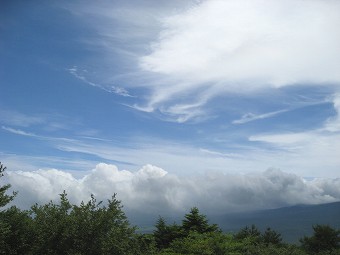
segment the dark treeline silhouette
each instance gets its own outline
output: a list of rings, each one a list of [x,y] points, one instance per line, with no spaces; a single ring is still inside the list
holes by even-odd
[[[78,205],[71,204],[65,192],[61,194],[59,203],[50,202],[44,205],[33,204],[30,210],[22,210],[9,204],[15,197],[16,193],[9,194],[10,184],[2,184],[0,188],[0,254],[105,254],[113,254],[178,255],[182,254],[189,255],[193,254],[202,255],[225,255],[229,254],[238,255],[248,254],[255,255],[297,255],[316,254],[323,255],[327,254],[340,255],[340,231],[332,228],[327,225],[313,225],[314,234],[309,237],[302,237],[300,241],[301,245],[288,244],[283,242],[280,234],[268,227],[265,231],[261,232],[255,225],[244,227],[234,234],[222,232],[216,224],[210,224],[206,216],[200,213],[198,208],[194,207],[184,217],[180,224],[175,223],[167,224],[164,218],[160,217],[156,222],[154,231],[150,234],[141,234],[136,232],[136,227],[131,226],[122,208],[121,202],[117,200],[115,195],[104,205],[92,196],[88,202],[83,202]],[[6,168],[0,163],[0,180]]]

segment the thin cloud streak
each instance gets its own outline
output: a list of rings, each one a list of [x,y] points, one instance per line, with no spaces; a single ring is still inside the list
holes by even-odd
[[[99,84],[90,81],[82,74],[80,74],[80,72],[76,66],[71,67],[73,68],[68,69],[69,73],[71,74],[78,79],[94,87],[100,88],[101,89],[107,92],[112,93],[125,97],[135,97],[131,95],[130,95],[128,91],[124,88],[111,85],[112,86],[103,86]],[[86,72],[86,70],[82,71],[85,72]]]
[[[39,116],[30,116],[16,111],[8,110],[0,110],[0,121],[5,124],[8,125],[13,125],[21,127],[28,127],[34,125],[44,124],[45,122],[44,118],[43,118]]]
[[[232,124],[243,124],[254,121],[262,119],[264,119],[272,117],[282,113],[290,111],[289,109],[285,109],[283,110],[282,110],[266,113],[258,115],[252,113],[248,113],[242,116],[241,119],[236,120],[232,121]]]
[[[35,134],[23,131],[23,130],[11,128],[10,127],[2,126],[2,129],[8,132],[18,135],[26,136],[31,137],[38,137]]]

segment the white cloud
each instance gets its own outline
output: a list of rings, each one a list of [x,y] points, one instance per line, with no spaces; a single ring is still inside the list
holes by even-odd
[[[177,97],[182,98],[185,106],[200,101],[196,108],[206,104],[207,100],[197,100],[205,95],[207,99],[219,96],[224,93],[253,93],[254,90],[280,87],[290,85],[309,84],[318,86],[333,83],[340,85],[340,53],[338,49],[340,42],[340,34],[338,30],[340,23],[340,3],[336,1],[295,1],[230,0],[226,1],[218,0],[202,1],[202,2],[183,12],[170,16],[163,20],[163,29],[158,39],[153,42],[151,49],[151,53],[140,58],[140,64],[141,68],[156,75],[155,81],[149,84],[155,90],[149,102],[149,106],[166,109],[174,114],[178,114],[178,107],[174,112],[172,109]],[[195,116],[188,115],[188,119]],[[159,82],[161,76],[163,81]]]
[[[252,171],[260,171],[269,167],[279,168],[306,177],[329,177],[334,178],[339,176],[338,169],[340,162],[338,154],[340,150],[340,136],[338,132],[330,132],[322,129],[297,133],[282,133],[260,134],[249,136],[248,143],[241,145],[227,138],[222,149],[212,149],[210,145],[201,149],[202,145],[190,144],[184,144],[180,141],[172,142],[152,137],[131,137],[121,142],[113,142],[109,140],[84,138],[80,140],[57,137],[51,137],[36,135],[30,137],[45,143],[48,147],[57,149],[69,155],[73,153],[76,158],[82,157],[95,156],[96,161],[108,161],[124,168],[134,166],[144,165],[152,160],[152,164],[162,166],[172,173],[181,175],[186,174],[203,173],[209,171],[221,171],[227,173],[248,173]],[[55,163],[61,165],[62,169],[74,170],[80,168],[71,163],[64,160]],[[38,167],[44,167],[38,159],[32,161],[28,155],[25,160],[30,166],[33,162]],[[19,135],[26,135],[27,131],[14,132]],[[53,167],[48,160],[43,163],[48,166]],[[207,134],[207,139],[214,139],[213,135]],[[21,155],[16,158],[25,158],[25,155]]]
[[[335,112],[336,110],[336,115],[328,119],[328,120],[325,124],[325,125],[324,129],[331,132],[339,132],[340,130],[340,94],[338,93],[339,94],[335,94],[332,99],[334,108]]]
[[[257,115],[252,113],[248,113],[242,116],[242,118],[237,120],[232,121],[233,124],[242,124],[247,123],[252,121],[256,121],[256,120],[269,118],[277,115],[281,113],[283,113],[289,111],[288,109],[285,109],[277,111],[261,114]]]
[[[26,132],[22,130],[18,129],[10,128],[11,127],[2,126],[2,129],[11,133],[19,135],[32,137],[36,137],[36,135],[32,133]]]
[[[281,167],[285,168],[284,166],[297,169],[310,169],[310,175],[313,176],[317,175],[317,172],[326,172],[332,169],[334,176],[338,176],[337,169],[340,165],[340,159],[339,155],[340,147],[340,113],[339,100],[340,96],[338,94],[333,97],[333,103],[336,114],[325,122],[321,128],[302,132],[279,133],[256,135],[249,136],[249,141],[254,142],[260,142],[264,144],[270,145],[272,150],[277,151],[275,158],[281,161]],[[286,158],[289,162],[285,163]],[[279,158],[281,154],[281,160]],[[313,163],[316,167],[313,167]]]
[[[205,120],[210,113],[208,106],[212,99],[229,93],[248,94],[254,95],[255,91],[280,88],[286,86],[312,85],[317,86],[338,86],[340,81],[340,54],[338,48],[340,37],[338,30],[340,23],[340,2],[317,0],[310,1],[296,0],[265,1],[261,0],[208,0],[204,1],[182,0],[180,1],[158,1],[151,4],[147,1],[117,2],[103,1],[100,5],[89,2],[85,4],[69,3],[64,5],[78,20],[92,29],[96,36],[80,40],[96,53],[87,62],[87,67],[95,69],[96,75],[80,73],[80,68],[70,68],[71,73],[89,84],[123,96],[136,95],[143,89],[143,95],[139,94],[135,102],[129,102],[130,107],[140,111],[160,113],[164,120],[182,123],[192,120]],[[118,60],[122,69],[117,68]],[[120,84],[112,88],[110,84]],[[86,66],[85,62],[77,66]]]
[[[253,142],[260,142],[262,146],[267,145],[272,152],[270,156],[268,152],[258,156],[263,160],[267,160],[267,164],[278,165],[283,169],[290,169],[299,172],[302,168],[305,176],[320,176],[326,174],[323,176],[331,176],[335,177],[339,176],[338,171],[340,164],[340,159],[339,155],[340,147],[340,134],[317,131],[309,131],[311,132],[291,133],[283,133],[251,136],[249,139]]]
[[[340,77],[337,71],[340,64],[337,47],[340,37],[337,29],[340,21],[338,13],[340,5],[337,1],[277,1],[273,2],[255,1],[230,1],[213,0],[204,2],[185,12],[167,18],[164,22],[164,29],[159,38],[153,45],[153,52],[149,55],[142,58],[141,63],[146,70],[167,74],[173,74],[186,80],[198,83],[223,80],[233,83],[245,82],[245,89],[251,89],[255,86],[278,86],[307,81],[315,83],[328,81],[339,82]],[[328,67],[324,69],[324,63],[329,63]],[[234,86],[234,84],[225,84],[225,86]]]
[[[59,194],[66,190],[72,202],[78,203],[82,200],[88,200],[90,193],[94,194],[98,199],[103,200],[110,198],[112,194],[117,193],[126,209],[149,213],[169,213],[177,211],[183,212],[193,206],[197,206],[205,211],[213,213],[219,212],[224,213],[232,211],[240,211],[254,209],[272,208],[303,203],[312,204],[331,202],[340,200],[340,190],[339,179],[318,179],[311,181],[307,181],[296,175],[283,172],[279,170],[271,169],[264,172],[245,175],[237,174],[223,174],[219,172],[193,176],[181,177],[169,174],[165,170],[148,164],[135,172],[120,170],[114,165],[100,163],[89,173],[80,179],[76,179],[70,174],[56,169],[44,170],[39,170],[31,172],[13,171],[7,171],[6,179],[13,185],[13,189],[20,191],[15,203],[22,207],[27,207],[35,202],[42,203],[57,199]]]
[[[25,114],[10,110],[0,110],[0,122],[7,125],[12,125],[22,127],[28,127],[34,125],[40,124],[44,124],[45,120],[41,117],[37,116],[29,116]]]
[[[112,85],[108,86],[104,86],[94,82],[90,81],[85,77],[85,73],[87,73],[87,70],[78,70],[77,66],[73,66],[72,68],[68,69],[69,73],[71,74],[78,79],[81,80],[87,84],[91,85],[91,86],[99,88],[107,92],[116,94],[121,96],[128,97],[133,97],[133,96],[129,94],[129,93],[125,88]]]

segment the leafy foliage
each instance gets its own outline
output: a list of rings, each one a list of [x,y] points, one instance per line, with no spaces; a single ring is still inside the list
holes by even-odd
[[[205,215],[200,214],[198,207],[193,207],[188,214],[185,215],[182,221],[182,225],[178,225],[175,223],[171,225],[166,225],[164,218],[160,217],[157,222],[155,226],[156,230],[154,231],[154,235],[157,247],[160,249],[167,248],[171,243],[177,239],[183,238],[187,237],[193,232],[200,234],[215,232],[219,232],[220,230],[216,224],[210,225]]]
[[[340,230],[336,230],[327,225],[314,225],[313,228],[314,232],[313,236],[309,237],[305,237],[300,240],[301,244],[302,242],[302,247],[308,252],[314,254],[320,252],[331,252],[337,250],[339,250],[340,246]]]
[[[272,230],[269,226],[261,236],[261,240],[264,244],[268,245],[272,244],[274,245],[278,245],[282,243],[282,238],[280,233],[278,233],[274,230]]]
[[[10,184],[7,184],[0,186],[0,208],[4,207],[5,206],[15,198],[16,192],[12,192],[14,193],[11,195],[6,194],[6,193],[11,186]],[[0,178],[4,176],[4,173],[6,169],[0,161]]]
[[[2,226],[0,227],[2,234],[0,238],[2,243],[0,247],[0,254],[28,254],[31,248],[34,241],[34,236],[35,234],[33,230],[33,222],[28,211],[23,211],[14,206],[13,206],[0,213],[0,222]],[[5,226],[5,228],[2,227]]]
[[[242,228],[239,232],[235,234],[235,239],[238,240],[242,240],[247,239],[252,241],[252,243],[257,244],[261,242],[261,233],[255,225],[254,224],[250,227],[246,226],[247,227]]]
[[[3,210],[3,206],[4,207],[10,203],[14,198],[16,194],[14,191],[12,195],[8,195],[7,193],[11,186],[10,184],[3,184],[5,185],[0,185],[0,248],[0,254],[7,254],[2,251],[4,250],[8,250],[8,248],[11,244],[10,243],[11,239],[8,237],[13,236],[13,231],[14,229],[9,222],[9,221],[13,221],[16,217],[18,215],[14,214],[13,213],[12,217],[8,217],[10,213],[9,211]],[[0,181],[4,174],[4,173],[6,169],[0,161]]]
[[[193,207],[190,211],[190,213],[186,214],[182,222],[182,227],[181,227],[185,234],[189,234],[192,230],[198,233],[205,233],[214,232],[219,230],[218,226],[216,224],[210,225],[208,223],[206,216],[199,213],[199,209],[197,207]]]
[[[181,227],[174,223],[175,224],[170,225],[166,225],[165,219],[161,217],[160,217],[157,222],[155,226],[156,229],[153,233],[157,248],[161,249],[169,247],[170,243],[176,239],[176,238],[180,238],[182,236]]]
[[[35,205],[32,208],[32,218],[34,223],[36,236],[39,237],[35,241],[35,245],[33,251],[34,254],[61,254],[66,252],[68,254],[137,254],[135,244],[135,229],[129,226],[129,223],[122,209],[120,202],[114,196],[109,200],[107,206],[101,206],[102,202],[97,202],[93,195],[87,203],[82,202],[79,206],[75,205],[71,205],[67,198],[65,191],[60,197],[60,204],[55,204],[51,202],[43,206]]]

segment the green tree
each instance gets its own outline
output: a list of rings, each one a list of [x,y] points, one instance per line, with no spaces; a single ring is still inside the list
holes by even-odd
[[[339,250],[340,246],[340,231],[335,229],[334,229],[328,225],[314,225],[313,228],[314,232],[313,236],[309,237],[304,237],[299,241],[302,243],[302,247],[309,253],[314,254],[325,251],[330,252],[337,250],[340,252]]]
[[[235,239],[240,240],[247,238],[251,238],[254,241],[258,243],[260,242],[261,237],[261,233],[255,225],[254,224],[250,227],[246,226],[247,227],[242,228],[239,232],[235,234]]]
[[[40,205],[36,204],[32,206],[30,211],[33,222],[33,230],[35,234],[35,238],[34,242],[32,246],[32,250],[33,254],[61,254],[71,248],[73,244],[73,238],[69,234],[70,229],[73,227],[70,220],[69,213],[72,207],[68,200],[65,192],[62,194],[60,194],[60,204],[56,204],[52,202],[52,201],[44,205]]]
[[[193,231],[200,233],[216,232],[220,230],[216,224],[211,225],[210,226],[207,219],[205,215],[200,214],[199,210],[197,207],[193,207],[192,209],[191,207],[190,213],[186,214],[182,222],[182,229],[186,235]]]
[[[13,200],[17,193],[15,192],[11,195],[6,194],[8,190],[11,186],[10,184],[6,184],[1,186],[0,187],[0,209],[5,206],[10,202]],[[0,181],[4,174],[4,173],[6,169],[0,161]]]
[[[6,241],[11,233],[11,227],[9,223],[5,214],[6,210],[2,209],[4,207],[10,203],[14,198],[17,192],[13,192],[12,195],[7,194],[7,193],[11,186],[10,184],[2,184],[0,183],[0,254],[6,254],[6,250],[7,244],[6,246]],[[0,161],[0,182],[5,173],[6,168]]]
[[[141,254],[139,247],[139,242],[135,233],[135,228],[131,227],[122,209],[120,201],[116,199],[115,195],[109,200],[107,205],[103,207],[102,202],[97,202],[93,195],[87,203],[82,202],[80,205],[71,205],[65,192],[60,195],[60,203],[56,204],[52,202],[42,206],[36,205],[32,207],[32,217],[34,224],[34,229],[36,238],[32,250],[33,254],[110,254],[124,255],[127,254]]]
[[[30,254],[32,244],[34,240],[35,233],[33,231],[32,219],[28,211],[21,210],[14,206],[12,206],[6,210],[1,213],[1,222],[7,226],[6,234],[1,237],[2,244],[0,247],[0,254],[4,254],[8,255],[15,254]]]
[[[169,249],[165,249],[167,255],[168,253],[172,254],[201,255],[219,255],[225,254],[223,247],[225,242],[223,239],[223,234],[215,232],[205,233],[199,233],[196,231],[192,231],[185,237],[179,238],[173,241],[170,245]]]
[[[165,218],[160,217],[159,218],[155,226],[156,229],[153,233],[157,248],[162,249],[169,247],[170,243],[174,240],[182,237],[182,234],[181,227],[174,223],[171,225],[167,225],[164,219]]]
[[[261,236],[261,240],[264,244],[268,246],[269,244],[278,245],[282,243],[282,238],[280,233],[278,233],[270,228],[268,227],[265,231]]]

